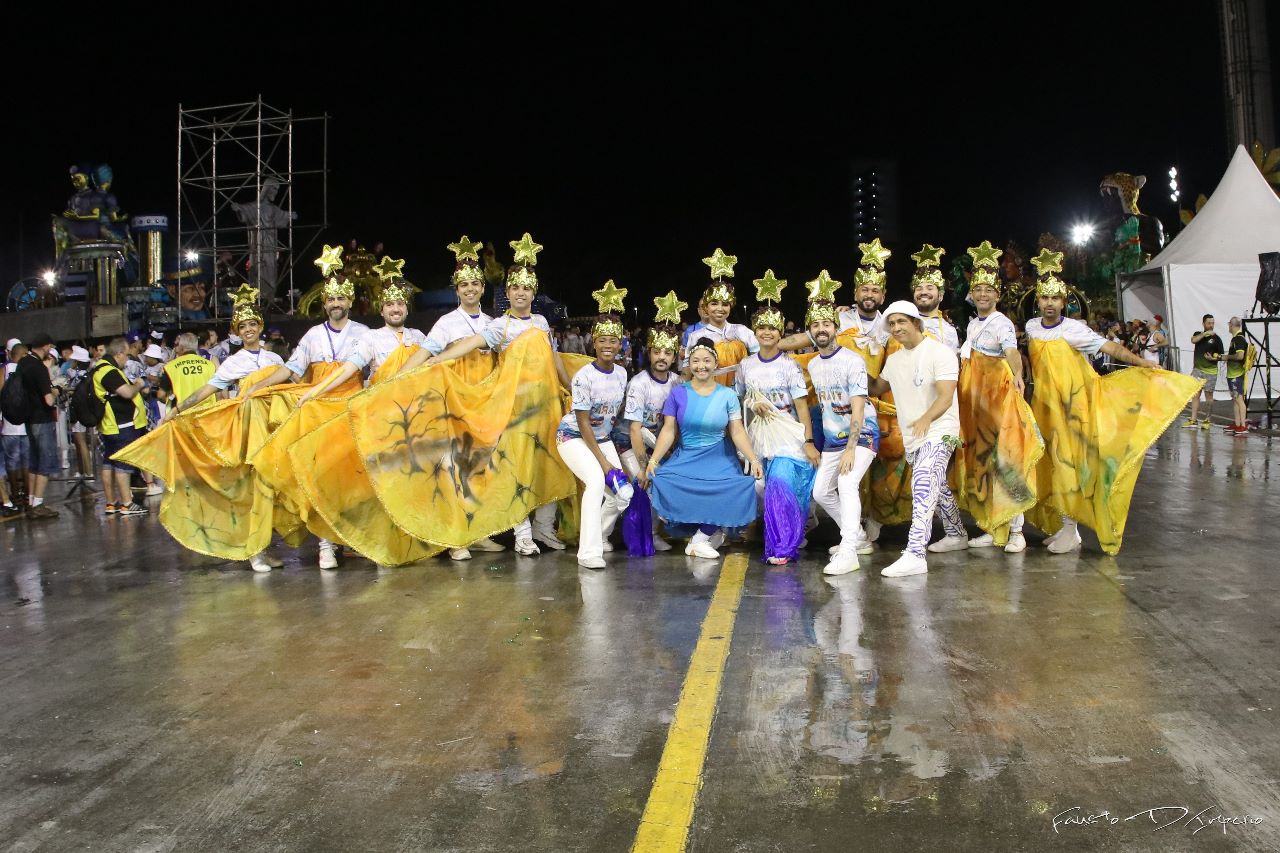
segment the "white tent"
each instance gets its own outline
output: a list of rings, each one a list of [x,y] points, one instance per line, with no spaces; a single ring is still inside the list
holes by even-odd
[[[1252,308],[1260,270],[1258,260],[1260,252],[1280,251],[1280,199],[1263,177],[1244,146],[1239,146],[1217,188],[1195,218],[1155,257],[1137,272],[1117,277],[1118,302],[1123,317],[1147,320],[1157,313],[1164,317],[1176,353],[1175,366],[1185,373],[1191,370],[1193,349],[1191,335],[1202,328],[1201,317],[1207,313],[1215,315],[1217,331],[1227,343],[1227,320],[1233,316],[1245,317]],[[1229,398],[1224,382],[1218,383],[1216,398]],[[1261,387],[1250,387],[1250,396],[1261,396]]]

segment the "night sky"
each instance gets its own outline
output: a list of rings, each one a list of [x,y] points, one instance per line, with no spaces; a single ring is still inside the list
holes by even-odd
[[[628,288],[645,321],[653,315],[648,296],[674,288],[691,303],[706,284],[705,257],[718,245],[737,256],[740,292],[768,266],[793,282],[786,307],[797,316],[804,282],[824,267],[849,286],[855,265],[849,164],[861,158],[896,158],[901,175],[901,235],[889,264],[891,291],[904,289],[912,266],[907,256],[925,241],[946,247],[950,258],[982,239],[1033,246],[1039,232],[1058,231],[1098,210],[1098,179],[1118,170],[1149,176],[1142,210],[1177,224],[1164,186],[1169,165],[1180,168],[1185,204],[1214,187],[1228,160],[1215,3],[1194,3],[1170,20],[1168,4],[1057,5],[984,18],[970,4],[954,12],[830,19],[797,11],[785,19],[629,16],[622,7],[602,7],[596,20],[503,17],[461,7],[445,15],[361,24],[338,20],[183,25],[180,30],[86,31],[85,37],[110,49],[81,44],[60,23],[34,24],[23,40],[31,78],[10,88],[9,177],[0,204],[0,274],[5,285],[53,260],[47,222],[71,194],[66,169],[75,162],[109,162],[116,170],[115,190],[128,213],[175,213],[177,104],[205,106],[263,98],[298,114],[331,114],[329,243],[381,240],[419,286],[446,283],[453,259],[443,246],[463,233],[503,246],[527,229],[546,247],[538,270],[545,290],[580,314],[592,307],[587,294],[609,277]]]

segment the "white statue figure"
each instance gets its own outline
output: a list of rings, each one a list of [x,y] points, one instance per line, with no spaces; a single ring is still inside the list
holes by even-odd
[[[280,185],[275,178],[267,178],[263,183],[257,203],[235,203],[231,205],[240,221],[248,226],[248,239],[250,263],[250,275],[261,292],[267,297],[274,294],[277,284],[277,264],[280,247],[277,229],[287,227],[299,215],[295,212],[287,212],[275,204]]]

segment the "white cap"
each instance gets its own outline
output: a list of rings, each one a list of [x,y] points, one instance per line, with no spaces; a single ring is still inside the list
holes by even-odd
[[[915,319],[919,320],[923,319],[917,307],[912,301],[900,300],[889,305],[883,312],[883,316],[886,322],[891,315],[896,314],[902,314]]]
[[[74,361],[87,362],[91,359],[89,352],[83,347],[76,345],[72,347],[70,359]]]
[[[156,359],[163,360],[165,355],[162,348],[155,344],[151,344],[143,351],[143,356]]]
[[[20,339],[16,338],[12,338],[7,342],[6,346],[6,350],[13,350],[17,346],[21,344]]]

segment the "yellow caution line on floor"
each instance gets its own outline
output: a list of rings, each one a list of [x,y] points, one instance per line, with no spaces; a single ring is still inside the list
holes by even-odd
[[[748,564],[747,555],[738,553],[727,556],[688,669],[651,792],[632,849],[633,853],[678,853],[685,850],[697,797],[701,784],[707,747]]]

